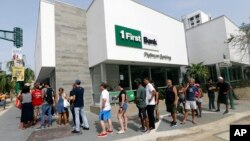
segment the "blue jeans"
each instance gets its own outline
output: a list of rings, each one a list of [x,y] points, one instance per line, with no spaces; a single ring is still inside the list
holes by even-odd
[[[45,126],[45,121],[46,111],[48,114],[48,124],[51,125],[52,123],[52,105],[48,104],[43,104],[42,107],[41,124],[41,126]]]
[[[88,120],[87,119],[86,115],[84,111],[84,108],[82,107],[74,107],[75,115],[76,130],[76,131],[80,131],[80,114],[81,116],[83,121],[83,125],[81,126],[88,128],[89,128]]]
[[[215,103],[214,105],[215,99],[215,94],[213,93],[208,93],[209,103],[209,107],[210,111],[212,108],[215,109]]]
[[[6,101],[5,100],[1,100],[0,102],[0,106],[3,106],[5,109],[6,103]]]

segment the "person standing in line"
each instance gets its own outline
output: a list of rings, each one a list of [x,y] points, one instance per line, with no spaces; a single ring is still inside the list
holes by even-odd
[[[47,83],[46,82],[45,87],[42,91],[42,96],[44,100],[42,106],[41,124],[42,125],[38,128],[36,129],[41,129],[45,128],[45,117],[47,113],[48,115],[48,127],[52,126],[52,110],[54,103],[54,90],[51,88],[49,83]]]
[[[121,129],[118,133],[118,134],[122,134],[125,133],[126,129],[127,131],[128,118],[126,114],[126,111],[128,107],[127,99],[127,95],[125,90],[123,84],[120,83],[118,87],[118,88],[120,91],[120,93],[118,97],[119,97],[119,104],[118,119],[120,122]]]
[[[140,128],[142,132],[147,132],[148,129],[149,131],[149,122],[147,117],[146,108],[147,107],[146,102],[146,91],[142,84],[142,80],[140,79],[136,79],[135,82],[137,87],[136,98],[135,102],[139,112],[138,115],[140,119],[142,127]]]
[[[155,95],[155,99],[156,103],[155,108],[155,118],[156,116],[155,122],[159,122],[160,118],[159,102],[159,91],[156,85],[154,84],[156,83],[152,83],[153,87],[154,87],[156,92]]]
[[[206,86],[208,94],[209,102],[209,110],[211,111],[212,109],[216,109],[215,106],[215,102],[214,104],[215,98],[215,92],[214,92],[216,89],[215,85],[214,87],[213,84],[211,77],[209,80],[208,78],[208,84]]]
[[[168,79],[167,82],[167,87],[165,93],[165,100],[167,111],[167,112],[171,113],[171,116],[173,120],[171,123],[171,127],[177,126],[177,118],[176,114],[177,110],[177,105],[178,99],[177,90],[175,86],[173,86],[172,81],[173,80]]]
[[[190,109],[192,113],[192,123],[195,124],[196,124],[195,119],[195,111],[197,108],[195,94],[197,91],[198,93],[198,89],[195,85],[194,87],[195,81],[192,77],[189,81],[189,83],[186,88],[185,94],[186,94],[185,112],[184,121],[183,119],[182,124],[185,124],[187,120]]]
[[[34,108],[34,117],[33,124],[35,125],[37,121],[37,120],[40,115],[41,106],[43,102],[42,92],[39,88],[40,84],[38,83],[36,83],[35,86],[34,90],[32,92],[32,104]]]
[[[184,116],[185,112],[185,88],[186,86],[182,83],[179,88],[178,91],[178,96],[179,98],[178,102],[178,106],[176,107],[179,107],[182,103],[183,108],[182,108],[181,112]]]
[[[102,132],[96,136],[99,137],[106,137],[108,132],[109,133],[112,134],[113,132],[113,128],[111,118],[111,107],[109,97],[109,92],[107,90],[107,84],[105,83],[101,83],[99,88],[100,88],[101,93],[100,100],[100,108],[99,119],[102,130]],[[107,130],[105,122],[108,122],[109,128],[108,130]]]
[[[216,112],[220,112],[220,104],[222,103],[226,105],[226,109],[224,113],[222,114],[227,114],[229,111],[228,94],[230,90],[230,85],[224,81],[223,77],[219,77],[218,79],[219,81],[217,85],[217,87],[219,90],[217,105],[217,109]]]
[[[82,127],[83,130],[89,130],[89,126],[88,122],[84,109],[84,88],[81,87],[80,84],[81,86],[81,81],[79,80],[77,80],[75,81],[76,87],[73,91],[73,96],[71,98],[74,102],[75,121],[76,125],[76,129],[73,130],[72,133],[80,133],[80,127]],[[83,120],[83,124],[81,126],[80,124],[80,113]]]
[[[75,130],[76,126],[75,120],[75,116],[74,105],[74,101],[72,100],[70,100],[70,108],[73,120],[73,130]],[[76,89],[76,85],[75,82],[72,86],[72,90],[70,92],[70,97],[73,97],[74,94],[73,94],[75,87]],[[83,123],[82,119],[81,114],[79,115],[80,119],[80,123],[82,126]]]
[[[63,88],[59,88],[59,93],[57,94],[55,100],[56,98],[55,102],[56,106],[56,110],[58,114],[58,127],[61,127],[62,121],[62,116],[64,121],[65,122],[63,122],[65,126],[67,123],[67,117],[66,112],[64,108],[64,100],[66,100],[66,96],[64,92],[64,89]]]
[[[23,88],[20,96],[19,99],[20,100],[22,104],[21,115],[21,123],[23,123],[22,129],[24,129],[28,127],[29,126],[31,126],[33,119],[34,113],[33,113],[34,111],[32,103],[32,95],[31,95],[29,86],[24,86]]]
[[[198,117],[202,117],[202,106],[203,98],[202,100],[203,94],[203,92],[200,86],[200,84],[195,84],[195,85],[198,89],[198,93],[197,91],[195,97],[196,95],[196,103],[198,107],[198,111],[197,109],[196,111]]]
[[[155,99],[156,92],[155,89],[149,81],[149,79],[148,78],[144,78],[144,83],[146,86],[146,98],[147,108],[147,112],[149,120],[149,128],[150,128],[148,132],[151,132],[149,131],[155,129],[155,120],[154,111],[156,102]]]

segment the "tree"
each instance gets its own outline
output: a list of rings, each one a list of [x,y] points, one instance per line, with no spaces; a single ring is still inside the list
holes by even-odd
[[[14,61],[12,60],[13,61],[8,61],[6,65],[6,66],[9,72],[10,71],[11,72],[12,71],[12,67],[14,67]]]
[[[226,43],[229,43],[231,46],[244,52],[242,58],[247,54],[249,54],[250,44],[250,24],[244,24],[243,22],[242,26],[241,26],[239,31],[235,34],[231,34],[229,38],[227,39]]]
[[[33,70],[29,68],[26,68],[25,71],[25,75],[24,79],[25,77],[24,83],[31,83],[35,78],[35,74]]]
[[[186,72],[188,76],[196,79],[198,83],[200,80],[207,79],[209,76],[209,71],[208,67],[203,64],[203,62],[201,62],[197,64],[192,64],[187,67],[187,72]]]
[[[0,90],[1,92],[5,92],[6,82],[7,84],[6,79],[6,73],[4,72],[0,72]]]

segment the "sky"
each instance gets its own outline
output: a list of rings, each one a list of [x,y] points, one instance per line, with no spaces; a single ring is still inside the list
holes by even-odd
[[[155,10],[166,14],[176,19],[180,20],[183,15],[189,14],[198,10],[201,10],[210,15],[214,18],[223,15],[225,15],[238,25],[240,25],[243,23],[250,23],[250,0],[134,0]],[[23,36],[24,40],[22,49],[23,53],[26,57],[26,66],[34,69],[35,65],[35,56],[34,56],[36,33],[38,16],[39,6],[39,0],[0,0],[0,30],[6,30],[13,31],[13,27],[21,27],[23,30]],[[12,49],[14,47],[12,42],[6,41],[0,39],[0,60],[3,64],[2,68],[5,68],[5,63],[11,59]],[[87,9],[90,4],[93,0],[57,0],[85,9]]]

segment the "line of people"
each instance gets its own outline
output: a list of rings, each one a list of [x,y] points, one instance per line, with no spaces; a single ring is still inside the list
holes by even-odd
[[[34,90],[30,91],[29,86],[23,87],[22,94],[18,97],[22,103],[21,124],[20,128],[24,128],[36,124],[40,115],[41,119],[41,125],[38,129],[46,128],[45,119],[47,119],[47,125],[49,128],[52,124],[52,119],[53,111],[55,110],[58,117],[57,122],[59,128],[62,124],[66,125],[69,121],[69,110],[70,108],[73,118],[73,129],[72,133],[81,133],[81,128],[88,131],[90,127],[84,109],[84,88],[80,86],[82,81],[76,80],[72,87],[72,89],[69,96],[66,95],[63,88],[59,88],[58,93],[55,93],[49,84],[45,84],[45,88],[41,89],[39,84],[36,84]],[[177,125],[177,111],[184,114],[181,124],[186,124],[190,110],[192,114],[192,123],[196,124],[195,116],[202,117],[202,101],[203,93],[199,84],[196,84],[194,79],[190,79],[187,85],[183,84],[177,88],[177,87],[173,85],[171,80],[166,81],[167,86],[164,93],[165,98],[166,110],[171,114],[172,120],[170,126],[173,127]],[[148,78],[144,78],[144,80],[138,79],[135,80],[137,87],[135,103],[138,109],[138,113],[141,123],[140,131],[147,133],[155,129],[155,122],[159,121],[160,116],[159,109],[159,92],[156,86]],[[108,85],[105,83],[101,83],[99,87],[101,92],[100,99],[100,107],[99,120],[102,131],[96,136],[101,137],[105,137],[109,134],[114,133],[113,129],[111,111],[111,106],[109,93],[107,90]],[[215,109],[214,102],[215,97],[214,92],[219,89],[217,112],[220,112],[220,103],[224,103],[226,106],[226,110],[224,114],[228,113],[228,93],[230,89],[229,84],[224,81],[222,77],[219,77],[219,82],[215,87],[210,79],[207,85],[209,101],[209,109]],[[128,118],[126,112],[128,108],[128,98],[122,82],[118,86],[120,93],[118,97],[119,101],[119,108],[117,116],[120,124],[120,130],[116,133],[120,134],[124,134],[128,128]]]

